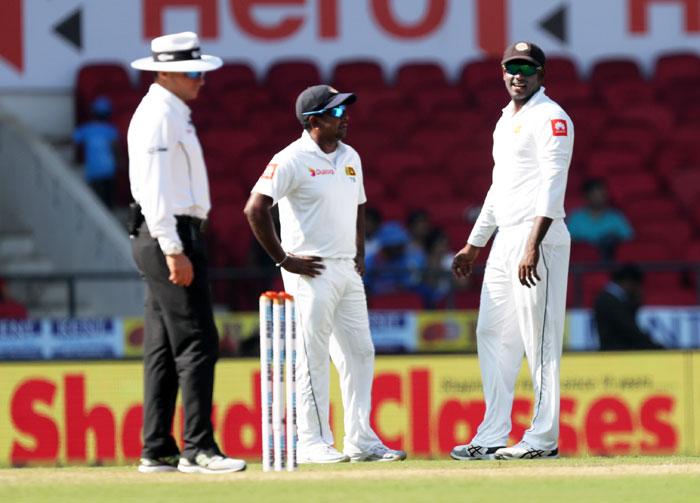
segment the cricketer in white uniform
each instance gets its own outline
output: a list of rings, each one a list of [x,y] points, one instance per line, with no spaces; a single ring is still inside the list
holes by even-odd
[[[486,409],[484,418],[471,442],[454,448],[450,455],[457,460],[558,458],[559,415],[560,397],[559,376],[564,326],[570,239],[564,220],[564,197],[573,147],[573,122],[560,106],[546,96],[543,86],[545,55],[540,48],[529,42],[516,42],[505,51],[502,63],[505,85],[512,99],[495,127],[493,149],[494,166],[492,182],[481,211],[465,246],[454,258],[453,271],[457,277],[466,277],[480,251],[497,230],[487,262],[482,289],[477,327],[477,344]],[[534,390],[532,423],[520,442],[511,447],[505,447],[511,430],[511,412],[516,380],[524,354],[527,358]]]
[[[299,96],[296,103],[297,117],[304,126],[302,136],[275,155],[254,187],[244,210],[255,236],[282,271],[285,290],[295,297],[297,309],[297,389],[298,459],[300,463],[332,463],[348,461],[396,461],[405,459],[406,453],[385,447],[370,426],[371,392],[374,370],[374,348],[370,334],[366,297],[361,276],[364,272],[364,206],[366,201],[360,157],[354,149],[340,141],[345,137],[348,121],[347,107],[357,100],[354,94],[340,93],[326,84],[306,88]],[[329,353],[339,373],[344,413],[344,435],[343,454],[336,450],[329,422]],[[277,239],[269,209],[278,204],[281,228],[281,242]]]

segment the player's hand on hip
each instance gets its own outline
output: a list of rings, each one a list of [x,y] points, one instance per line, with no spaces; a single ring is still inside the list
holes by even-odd
[[[471,274],[473,264],[480,252],[481,248],[468,244],[467,244],[454,256],[452,264],[452,270],[454,275],[458,278],[465,278]]]
[[[536,282],[541,280],[537,272],[537,267],[539,260],[540,253],[538,247],[531,247],[526,249],[523,257],[518,266],[518,277],[521,284],[529,288],[535,286]]]
[[[186,287],[192,283],[194,275],[192,265],[188,257],[184,253],[173,255],[166,255],[166,263],[170,272],[169,279],[170,282],[176,285]]]
[[[322,258],[315,256],[297,256],[287,253],[288,259],[280,266],[289,272],[306,276],[313,277],[319,276],[325,267],[322,262]]]

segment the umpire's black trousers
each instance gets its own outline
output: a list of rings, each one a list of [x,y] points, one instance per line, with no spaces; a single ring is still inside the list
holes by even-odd
[[[185,253],[193,265],[194,279],[189,287],[176,286],[169,281],[169,270],[157,240],[151,237],[145,223],[141,225],[138,235],[132,242],[132,250],[135,261],[146,282],[144,354],[144,392],[143,457],[154,458],[179,454],[179,450],[171,431],[175,409],[178,386],[181,390],[184,413],[184,456],[192,460],[197,453],[218,454],[219,450],[215,443],[211,421],[214,369],[218,354],[218,336],[213,316],[204,239],[198,221],[185,217],[177,217],[177,228]]]

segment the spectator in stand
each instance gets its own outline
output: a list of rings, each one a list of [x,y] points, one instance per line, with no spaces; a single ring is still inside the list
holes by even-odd
[[[410,242],[409,246],[424,254],[427,254],[427,243],[428,237],[434,228],[427,211],[420,209],[416,209],[411,212],[406,220],[406,227],[410,236]]]
[[[376,235],[380,246],[379,250],[366,258],[366,270],[365,283],[367,290],[370,294],[379,294],[392,293],[400,291],[413,291],[421,293],[421,274],[426,262],[426,257],[422,250],[410,246],[410,236],[400,222],[393,221],[383,223]]]
[[[365,211],[365,252],[366,256],[373,255],[379,250],[380,246],[377,236],[377,234],[382,222],[382,216],[380,211],[373,207],[367,207]]]
[[[26,307],[11,297],[8,290],[7,285],[4,279],[0,278],[0,319],[26,319],[28,315]]]
[[[423,277],[424,305],[429,308],[435,308],[447,297],[450,291],[452,282],[451,275],[451,265],[455,252],[450,249],[448,237],[442,229],[434,227],[426,237],[427,256],[426,254],[426,273]],[[461,282],[466,281],[462,279],[455,280]]]
[[[107,208],[112,208],[114,203],[115,179],[118,154],[118,132],[115,126],[110,123],[111,111],[111,102],[107,97],[98,96],[91,105],[92,120],[78,127],[73,134],[73,142],[84,149],[84,175],[86,181]]]
[[[626,264],[613,271],[611,280],[597,297],[594,308],[595,319],[599,336],[601,350],[624,350],[663,349],[663,346],[652,340],[650,336],[639,327],[636,318],[637,312],[643,301],[643,291],[644,273],[638,266],[631,264]]]
[[[567,223],[573,241],[590,243],[599,249],[603,261],[613,261],[617,247],[620,242],[632,240],[633,236],[633,230],[622,212],[609,205],[607,188],[604,181],[598,178],[593,178],[585,181],[582,186],[582,191],[586,201],[586,205],[572,212]]]

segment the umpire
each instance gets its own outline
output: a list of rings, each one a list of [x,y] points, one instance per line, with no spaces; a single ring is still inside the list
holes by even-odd
[[[154,82],[134,113],[128,130],[129,176],[134,201],[130,231],[135,261],[146,282],[144,362],[144,443],[139,471],[145,473],[176,471],[191,473],[223,473],[244,470],[245,461],[227,458],[215,443],[211,418],[215,363],[218,356],[218,336],[213,316],[207,273],[207,260],[202,233],[210,207],[208,180],[201,148],[185,102],[195,99],[204,83],[204,72],[218,69],[222,64],[221,58],[201,54],[197,35],[191,31],[155,38],[151,44],[152,56],[136,60],[130,65],[136,69],[156,72]],[[171,431],[179,385],[184,409],[184,447],[182,457]]]

